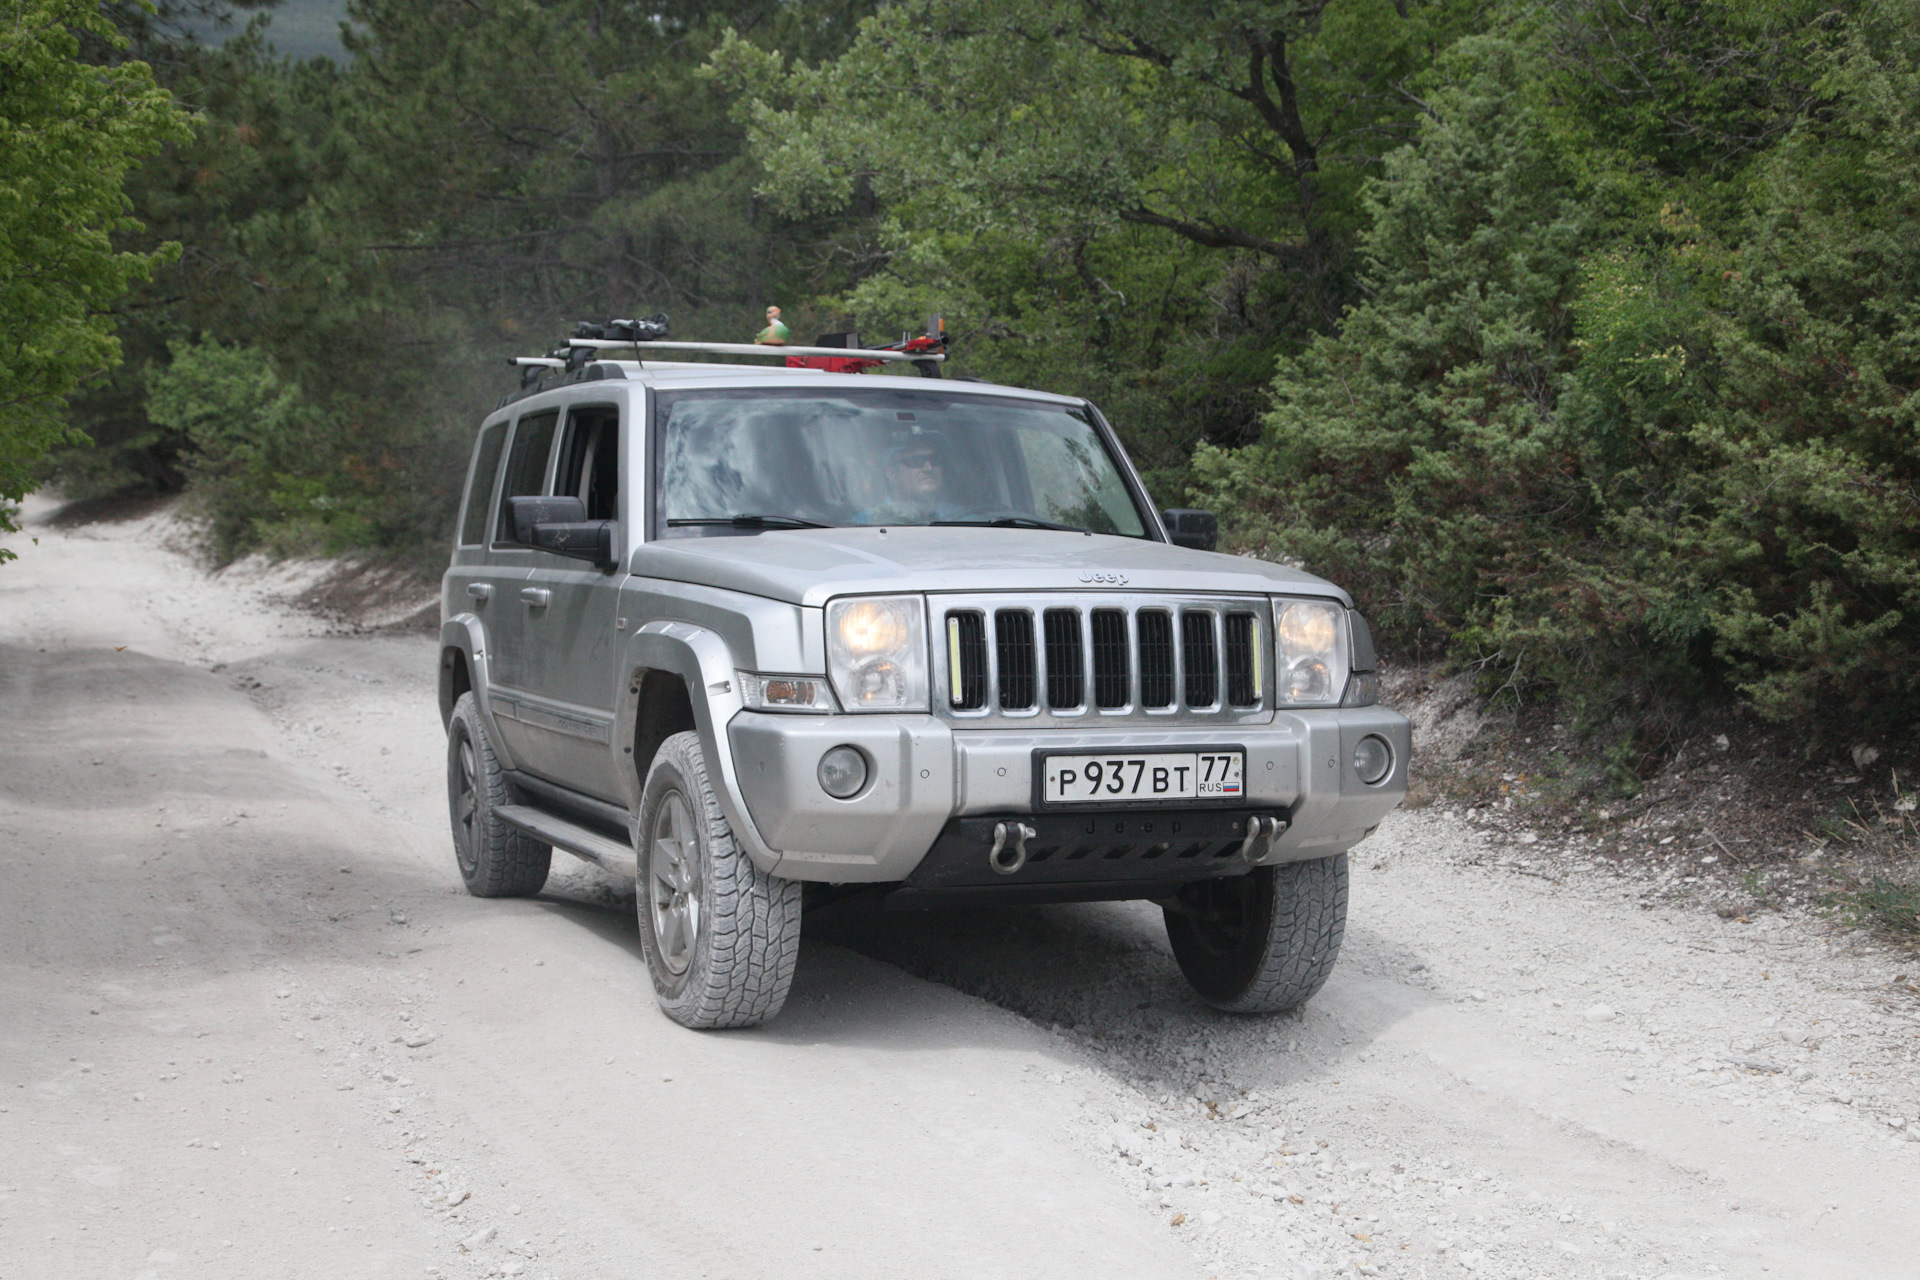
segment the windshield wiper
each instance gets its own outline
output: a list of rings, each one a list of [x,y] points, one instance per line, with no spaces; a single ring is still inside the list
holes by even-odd
[[[694,526],[729,526],[739,528],[829,528],[833,526],[797,517],[778,515],[748,514],[738,514],[733,516],[686,518],[674,518],[667,521],[669,527]]]
[[[1078,527],[1041,520],[1033,517],[1008,515],[982,519],[964,520],[934,520],[927,523],[932,526],[958,526],[1028,528],[1062,531],[1083,532]]]

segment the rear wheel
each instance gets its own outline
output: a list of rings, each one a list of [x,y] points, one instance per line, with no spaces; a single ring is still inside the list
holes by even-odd
[[[711,788],[698,734],[687,731],[668,737],[658,749],[644,787],[638,831],[637,908],[643,947],[659,1003],[672,1019],[694,1029],[753,1026],[778,1014],[788,994],[797,960],[801,913],[801,884],[763,873],[737,845]]]
[[[448,786],[451,823],[457,863],[468,892],[479,897],[532,896],[544,886],[551,866],[551,848],[497,818],[495,810],[513,802],[509,783],[491,747],[471,692],[458,699],[449,724]]]
[[[1231,1012],[1270,1013],[1293,1009],[1311,998],[1329,977],[1343,939],[1348,887],[1348,858],[1342,853],[1333,857],[1257,868],[1245,876],[1203,881],[1185,887],[1175,902],[1164,907],[1167,931],[1176,958],[1189,983],[1208,1003]]]

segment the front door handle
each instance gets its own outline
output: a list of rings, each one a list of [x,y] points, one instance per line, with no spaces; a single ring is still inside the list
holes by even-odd
[[[519,597],[531,607],[540,608],[545,607],[550,603],[551,594],[549,590],[540,588],[529,587],[521,589]]]
[[[476,600],[483,601],[490,599],[494,589],[490,583],[469,583],[466,588],[467,595]]]

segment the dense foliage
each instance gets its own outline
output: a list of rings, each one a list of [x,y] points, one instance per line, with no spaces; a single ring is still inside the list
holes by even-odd
[[[1162,500],[1217,504],[1239,547],[1296,561],[1350,586],[1393,650],[1477,664],[1492,688],[1577,703],[1594,723],[1656,724],[1717,700],[1809,727],[1912,726],[1920,711],[1920,526],[1915,409],[1920,380],[1920,0],[1508,0],[1227,0],[735,0],[631,6],[612,0],[354,0],[346,63],[286,63],[253,31],[214,50],[185,39],[168,9],[118,13],[131,52],[82,51],[100,67],[141,57],[198,117],[197,132],[133,174],[121,248],[146,260],[166,240],[186,246],[118,315],[127,364],[74,397],[73,420],[96,444],[60,456],[70,491],[138,484],[198,491],[218,553],[363,547],[429,560],[443,536],[470,427],[500,388],[473,370],[541,344],[573,319],[668,309],[681,335],[740,339],[776,301],[800,334],[844,320],[888,334],[942,311],[959,340],[955,370],[1092,396],[1119,422]]]
[[[1915,494],[1920,262],[1908,234],[1920,182],[1919,10],[1902,2],[1845,13],[1809,6],[1692,6],[1552,14],[1534,40],[1464,40],[1439,61],[1433,115],[1373,188],[1364,251],[1370,296],[1306,353],[1282,362],[1262,441],[1243,450],[1203,452],[1197,467],[1211,493],[1248,503],[1241,536],[1351,581],[1400,643],[1448,646],[1505,681],[1579,695],[1596,711],[1684,708],[1731,689],[1769,717],[1854,731],[1910,725],[1920,710],[1920,500]]]
[[[744,337],[769,301],[800,299],[851,278],[832,256],[835,222],[778,220],[760,211],[723,91],[699,70],[729,28],[816,54],[830,53],[864,7],[844,2],[792,5],[769,0],[635,7],[598,0],[529,4],[513,0],[355,0],[345,67],[321,59],[294,65],[272,53],[263,19],[217,49],[187,38],[182,0],[156,14],[126,10],[121,23],[173,93],[199,113],[197,133],[134,175],[128,189],[148,241],[178,240],[186,251],[122,312],[126,365],[76,398],[74,418],[94,444],[60,456],[58,476],[69,493],[104,493],[130,485],[196,491],[219,559],[261,548],[283,553],[359,548],[428,564],[442,550],[473,425],[511,383],[501,357],[543,350],[579,319],[669,309],[679,331]]]
[[[1168,490],[1177,490],[1196,443],[1244,443],[1255,435],[1275,357],[1336,326],[1344,307],[1359,298],[1352,251],[1366,217],[1360,193],[1385,154],[1413,139],[1423,106],[1415,87],[1437,50],[1469,30],[1479,7],[1458,2],[1187,3],[1141,0],[903,0],[871,18],[844,56],[816,66],[734,39],[715,53],[714,72],[747,95],[740,111],[763,169],[762,189],[786,212],[840,208],[867,194],[882,207],[872,264],[846,304],[867,325],[940,308],[969,339],[968,356],[984,372],[1090,396],[1127,424],[1136,453]]]
[[[116,250],[110,234],[130,228],[122,182],[129,166],[187,130],[175,105],[138,61],[92,66],[79,59],[83,37],[114,47],[124,44],[91,4],[76,0],[0,0],[0,531],[11,530],[7,500],[20,498],[32,485],[35,464],[70,430],[62,415],[62,397],[118,359],[118,346],[106,309],[167,255]]]

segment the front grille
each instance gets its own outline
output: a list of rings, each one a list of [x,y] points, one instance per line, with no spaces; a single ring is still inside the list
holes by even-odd
[[[1244,719],[1265,709],[1263,647],[1271,642],[1267,601],[1229,598],[1060,596],[1062,595],[935,597],[936,616],[948,642],[935,650],[943,662],[944,710],[958,716],[1084,723],[1088,715]]]

